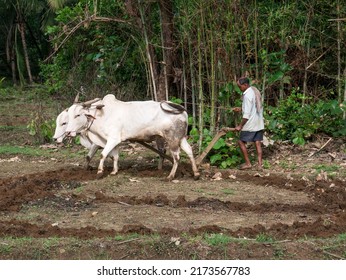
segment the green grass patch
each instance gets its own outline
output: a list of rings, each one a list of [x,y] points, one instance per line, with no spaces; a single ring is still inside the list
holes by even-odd
[[[87,152],[87,151],[82,148],[81,150],[77,150],[73,147],[69,147],[58,149],[60,150],[52,149],[45,149],[41,148],[38,146],[19,146],[7,145],[4,145],[0,146],[0,155],[22,155],[26,156],[45,157],[57,157],[80,158],[84,158]]]
[[[316,173],[320,173],[322,171],[329,173],[330,172],[335,172],[339,171],[340,167],[340,165],[336,164],[329,165],[323,164],[319,164],[312,167],[318,172]]]
[[[204,236],[204,240],[210,245],[213,246],[224,245],[229,244],[232,240],[233,239],[229,236],[221,233],[219,234],[207,234]]]
[[[264,233],[261,233],[256,236],[256,241],[262,243],[271,243],[275,241],[276,240],[272,237]]]
[[[269,161],[267,160],[263,160],[263,168],[266,169],[270,169],[271,167],[271,165]]]
[[[4,125],[0,125],[0,131],[13,131],[17,129],[19,128],[16,126],[10,126]]]
[[[339,241],[346,241],[346,233],[341,233],[343,234],[339,234],[337,237]]]
[[[137,239],[141,237],[142,236],[136,233],[132,233],[134,234],[124,235],[118,235],[114,237],[114,240],[117,241],[125,241],[135,239]]]
[[[45,150],[33,147],[31,147],[3,145],[4,146],[0,146],[0,154],[15,155],[20,155],[39,156],[45,156],[50,155],[51,152],[49,150]]]
[[[229,195],[234,195],[235,193],[236,192],[232,189],[223,189],[221,190],[224,194]]]
[[[286,161],[280,161],[279,164],[280,167],[286,170],[295,170],[297,167],[298,166],[294,163]]]

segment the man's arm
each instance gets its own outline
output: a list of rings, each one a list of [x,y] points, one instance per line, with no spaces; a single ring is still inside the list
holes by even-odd
[[[236,131],[240,131],[246,123],[248,120],[249,119],[243,118],[242,119],[241,123],[237,126],[235,128]]]

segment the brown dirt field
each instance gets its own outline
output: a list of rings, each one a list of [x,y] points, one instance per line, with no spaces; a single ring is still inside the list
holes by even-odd
[[[231,242],[226,246],[227,258],[248,259],[262,259],[273,258],[281,252],[285,258],[300,259],[319,259],[326,256],[324,250],[314,248],[311,244],[322,238],[332,238],[346,232],[346,187],[345,178],[318,180],[294,173],[274,173],[267,169],[261,172],[229,170],[204,169],[200,180],[194,181],[189,173],[190,166],[186,163],[182,164],[176,180],[167,183],[164,179],[171,167],[167,162],[163,171],[157,171],[153,155],[138,148],[135,153],[120,160],[120,172],[115,176],[110,176],[110,167],[104,177],[98,178],[95,170],[85,170],[83,159],[76,159],[34,158],[28,156],[2,157],[0,161],[1,174],[0,185],[0,238],[53,238],[87,240],[110,243],[104,248],[113,248],[107,253],[112,258],[143,259],[177,259],[191,258],[192,254],[201,258],[223,258],[220,246],[213,247],[202,242],[190,242],[191,239],[214,234],[221,234],[237,238],[238,242]],[[113,236],[136,235],[136,240],[123,243],[127,249],[115,251],[110,240]],[[65,254],[52,253],[46,258],[75,258],[75,252],[67,253],[69,249],[58,249]],[[160,241],[155,243],[160,250],[144,241],[149,236],[160,236]],[[254,241],[261,236],[270,237],[275,242],[259,243]],[[13,253],[2,257],[27,258],[21,252],[18,256]],[[211,177],[217,172],[221,172],[221,180],[215,180]],[[340,248],[342,255],[346,251],[344,241]],[[251,242],[245,245],[239,241]],[[77,258],[91,258],[85,255]]]

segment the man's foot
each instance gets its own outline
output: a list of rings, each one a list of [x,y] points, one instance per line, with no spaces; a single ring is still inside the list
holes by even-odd
[[[252,167],[251,163],[250,165],[246,164],[243,164],[239,166],[239,170],[242,170],[251,169]]]

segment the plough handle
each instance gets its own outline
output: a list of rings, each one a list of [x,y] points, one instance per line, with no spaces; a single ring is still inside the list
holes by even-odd
[[[196,158],[196,164],[197,166],[200,165],[206,156],[215,144],[219,139],[220,137],[224,136],[227,132],[231,131],[235,131],[235,128],[224,127],[216,134],[212,140],[208,145],[206,149]]]

